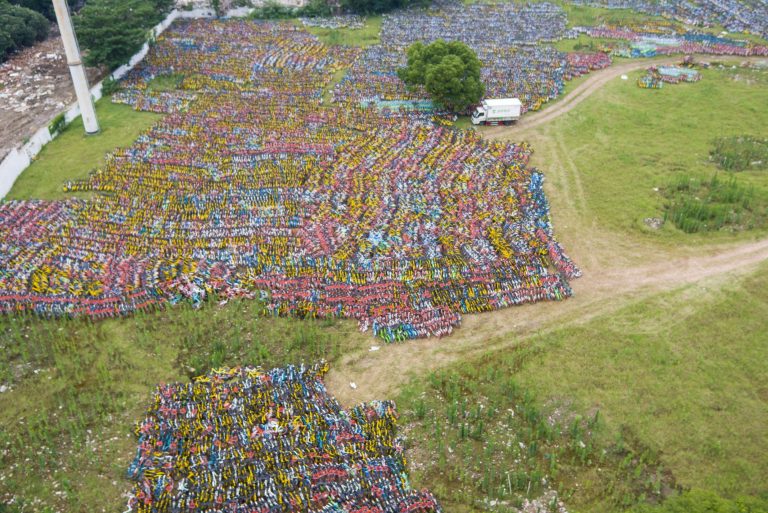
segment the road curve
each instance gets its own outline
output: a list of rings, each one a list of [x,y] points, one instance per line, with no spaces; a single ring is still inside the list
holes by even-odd
[[[652,66],[677,63],[681,60],[681,56],[648,59],[640,59],[611,66],[601,70],[591,72],[583,82],[571,92],[552,105],[541,110],[525,114],[515,125],[509,126],[483,127],[479,131],[483,136],[489,139],[506,139],[551,121],[568,112],[612,80],[624,74]],[[700,55],[696,54],[694,58],[708,60],[750,62],[765,61],[764,57],[717,56],[704,54]]]

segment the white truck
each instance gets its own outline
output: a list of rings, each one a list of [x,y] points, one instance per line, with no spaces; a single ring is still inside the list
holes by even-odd
[[[517,98],[506,98],[504,99],[491,99],[483,100],[481,106],[478,106],[472,115],[471,120],[474,125],[487,124],[510,124],[520,118],[522,102]]]

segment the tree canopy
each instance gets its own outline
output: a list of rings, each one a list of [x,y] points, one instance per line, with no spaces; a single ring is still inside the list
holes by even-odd
[[[46,38],[50,27],[49,21],[42,15],[29,9],[8,3],[6,0],[0,0],[0,62],[2,62],[8,54],[20,50]]]
[[[50,20],[55,20],[55,14],[52,0],[10,0],[10,3],[13,4],[28,8],[41,14]],[[71,10],[73,9],[83,2],[80,0],[67,0]]]
[[[407,49],[408,65],[397,72],[407,86],[422,85],[438,105],[456,112],[462,111],[480,100],[486,91],[480,79],[481,63],[474,51],[463,43],[457,41],[449,42],[438,40],[426,46],[421,42],[414,43]]]
[[[86,50],[84,59],[87,65],[104,65],[111,69],[118,67],[128,61],[132,55],[139,51],[148,38],[150,28],[162,20],[173,5],[173,0],[90,0],[74,19],[79,43]]]

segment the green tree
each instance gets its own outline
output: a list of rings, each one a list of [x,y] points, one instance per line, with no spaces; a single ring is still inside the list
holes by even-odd
[[[154,21],[151,25],[155,25],[164,19],[167,15],[173,9],[175,4],[175,0],[150,0],[150,2],[153,6],[156,13]]]
[[[85,62],[89,65],[104,65],[111,69],[118,67],[128,61],[132,55],[139,51],[148,38],[150,29],[163,19],[172,6],[172,0],[90,0],[81,10],[75,18],[76,31],[80,44],[86,49]]]
[[[438,40],[426,46],[421,42],[414,43],[407,49],[408,63],[406,67],[398,70],[398,74],[407,86],[423,85],[434,102],[452,111],[462,111],[482,98],[486,89],[480,79],[481,63],[473,50],[463,43]]]
[[[55,20],[55,14],[52,0],[10,0],[10,3],[13,4],[28,8],[41,14],[50,20]],[[72,10],[82,3],[78,0],[68,0],[68,4]]]
[[[20,50],[46,38],[49,30],[50,24],[42,15],[29,9],[10,4],[5,0],[0,0],[0,58],[11,52]]]
[[[11,52],[14,46],[14,43],[9,33],[5,32],[4,29],[0,31],[0,63],[4,60],[7,54]]]

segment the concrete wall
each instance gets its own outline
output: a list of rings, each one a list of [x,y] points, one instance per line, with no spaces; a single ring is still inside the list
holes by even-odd
[[[12,149],[0,163],[0,199],[4,198],[11,189],[16,180],[43,148],[49,142],[58,134],[51,135],[48,130],[48,126],[55,117],[42,127],[22,146]],[[214,18],[215,14],[212,8],[202,8],[189,10],[174,10],[163,21],[153,28],[153,35],[156,37],[166,30],[178,18]],[[150,47],[145,43],[141,50],[131,58],[128,64],[122,66],[113,72],[111,77],[118,80],[146,57]],[[70,123],[80,115],[80,107],[75,103],[64,112],[66,122]],[[91,93],[95,102],[102,97],[102,81],[91,88]],[[227,12],[226,16],[231,17],[246,16],[251,10],[242,8]]]

